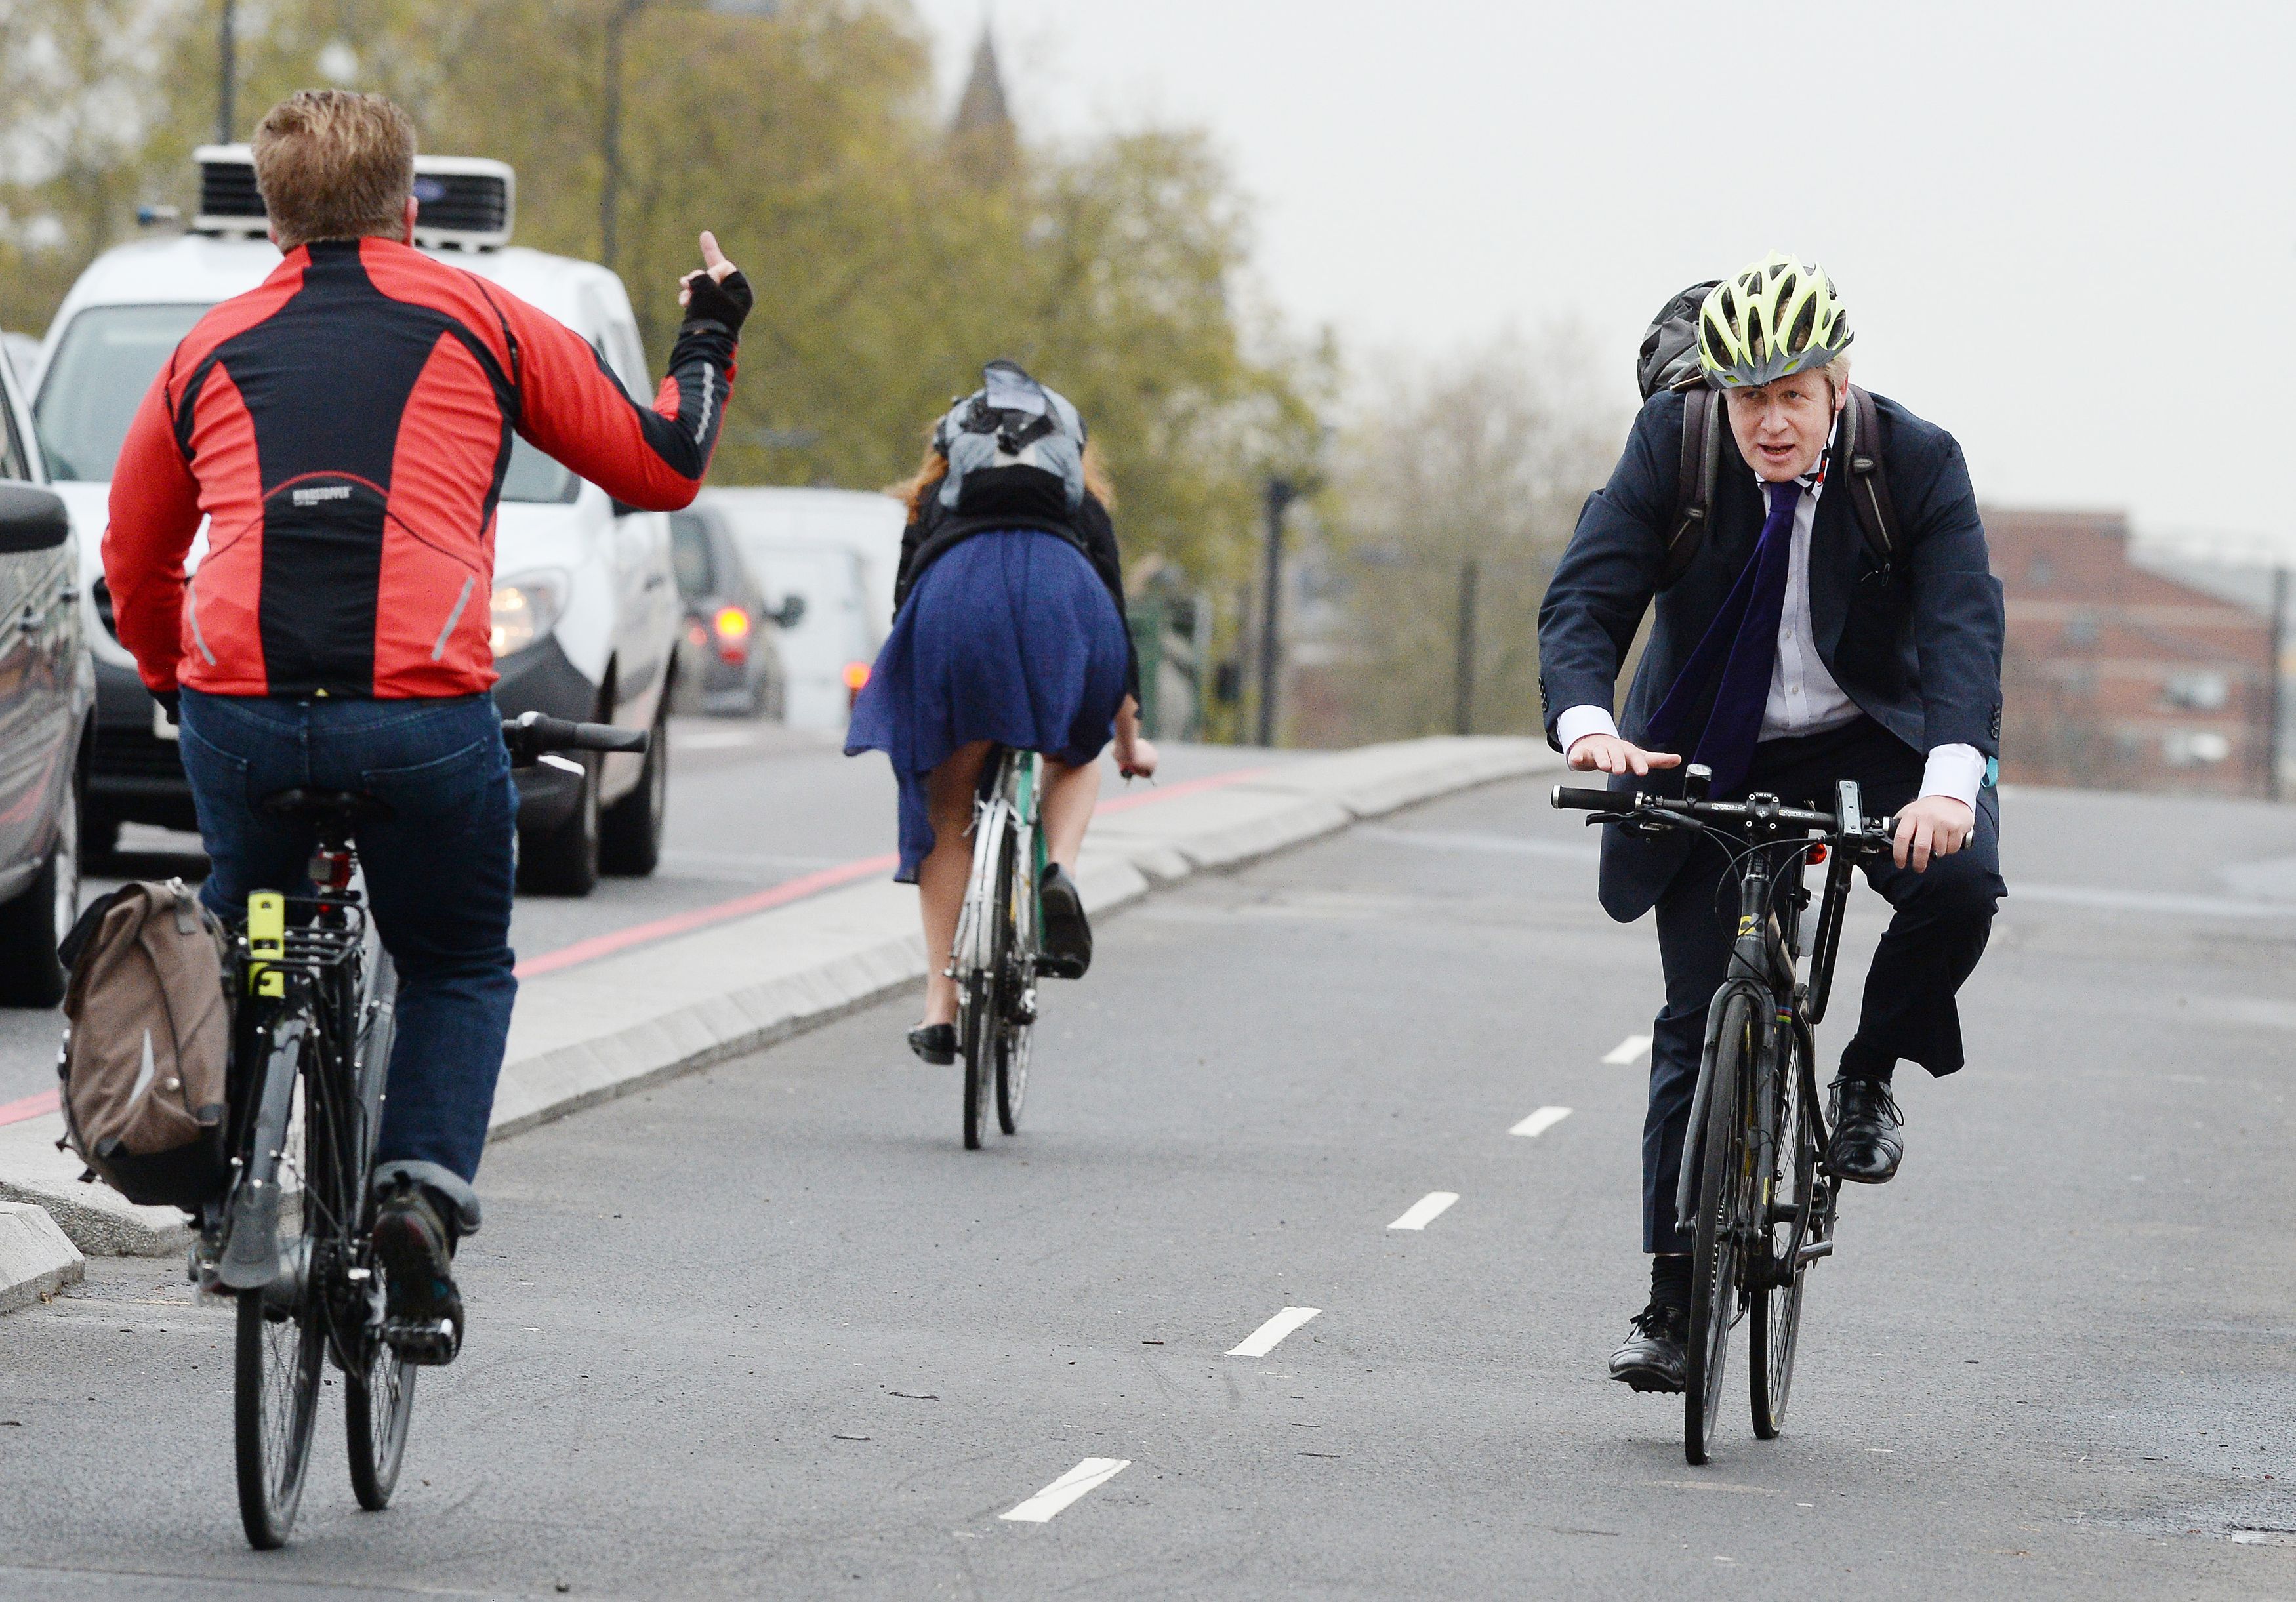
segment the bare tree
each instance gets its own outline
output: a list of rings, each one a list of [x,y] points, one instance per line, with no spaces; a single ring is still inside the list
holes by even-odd
[[[1329,562],[1337,618],[1326,649],[1328,686],[1319,701],[1347,727],[1301,732],[1303,738],[1402,736],[1450,731],[1464,709],[1474,732],[1531,732],[1538,727],[1536,627],[1538,600],[1587,494],[1608,475],[1628,415],[1583,330],[1566,324],[1528,336],[1512,333],[1434,364],[1382,363],[1358,387],[1354,418],[1335,456]],[[1462,662],[1463,621],[1471,648]]]

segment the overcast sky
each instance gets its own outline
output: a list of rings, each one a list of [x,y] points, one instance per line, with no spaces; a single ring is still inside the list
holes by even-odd
[[[1060,137],[1159,119],[1208,126],[1259,209],[1256,269],[1268,295],[1297,322],[1333,324],[1351,350],[1457,351],[1507,326],[1582,319],[1631,399],[1633,349],[1648,318],[1672,292],[1780,247],[1820,260],[1836,278],[1854,319],[1860,379],[1957,434],[1983,500],[2002,505],[2128,508],[2149,530],[2196,530],[2296,546],[2296,6],[2288,4],[1905,3],[1546,4],[1521,0],[993,0],[1015,114],[1029,137]],[[940,36],[943,76],[953,96],[980,29],[985,0],[912,0]]]

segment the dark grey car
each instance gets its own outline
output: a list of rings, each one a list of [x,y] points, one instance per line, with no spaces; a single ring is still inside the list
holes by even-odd
[[[703,505],[672,514],[672,562],[685,614],[678,646],[677,694],[680,711],[783,718],[786,679],[774,631],[795,624],[802,614],[803,600],[793,596],[774,608],[743,557],[722,514]]]

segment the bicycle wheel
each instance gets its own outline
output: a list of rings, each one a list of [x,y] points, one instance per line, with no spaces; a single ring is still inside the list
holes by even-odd
[[[1738,1312],[1742,1255],[1744,1206],[1752,1157],[1747,1136],[1748,1091],[1761,1028],[1751,1000],[1744,992],[1734,991],[1726,999],[1723,1023],[1715,1039],[1704,1133],[1700,1147],[1699,1198],[1693,1251],[1693,1290],[1686,1353],[1685,1449],[1689,1464],[1704,1465],[1720,1410],[1729,1332]]]
[[[381,1337],[388,1290],[383,1266],[365,1246],[370,1199],[362,1194],[353,1199],[359,1217],[358,1254],[371,1272],[354,1361],[346,1370],[346,1424],[350,1476],[358,1505],[370,1511],[381,1511],[392,1495],[405,1450],[412,1411],[417,1366],[402,1360]],[[377,945],[372,956],[357,1065],[364,1138],[357,1156],[362,1189],[372,1166],[395,1030],[397,973],[390,957]]]
[[[997,906],[1002,915],[1003,960],[999,965],[999,1026],[996,1036],[996,1101],[999,1127],[1006,1137],[1017,1134],[1025,1097],[1034,1019],[1033,966],[1030,956],[1035,920],[1030,915],[1035,889],[1034,876],[1020,872],[1021,842],[1016,831],[1007,831],[999,868]]]
[[[249,1291],[238,1295],[234,1417],[238,1492],[243,1525],[251,1546],[268,1550],[284,1545],[299,1505],[316,1418],[324,1344],[323,1322],[308,1297],[295,1296],[299,1305],[283,1318],[272,1292]]]
[[[381,1261],[371,1258],[373,1312],[362,1346],[364,1371],[346,1374],[345,1401],[350,1477],[358,1504],[368,1511],[382,1511],[393,1493],[408,1436],[417,1368],[403,1359],[380,1336],[387,1284]]]
[[[1777,1100],[1776,1134],[1767,1171],[1759,1174],[1756,1240],[1763,1244],[1775,1274],[1750,1295],[1749,1353],[1752,1424],[1759,1439],[1775,1439],[1781,1432],[1786,1411],[1797,1343],[1807,1265],[1797,1261],[1802,1244],[1811,1236],[1818,1149],[1804,1101],[1803,1045],[1797,1031],[1781,1031],[1784,1042],[1772,1090]]]
[[[959,1036],[964,1064],[963,1127],[965,1149],[980,1149],[990,1119],[999,1034],[1001,976],[1010,948],[1009,901],[1001,893],[1001,870],[1012,835],[1010,806],[1000,795],[980,807],[974,826],[974,851],[965,904],[960,917],[955,970],[960,989]]]

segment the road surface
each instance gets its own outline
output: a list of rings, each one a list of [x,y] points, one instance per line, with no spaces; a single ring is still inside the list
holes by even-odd
[[[1684,1466],[1678,1400],[1631,1394],[1602,1372],[1647,1283],[1636,1246],[1636,1151],[1656,961],[1648,928],[1611,925],[1593,906],[1590,836],[1517,783],[1429,805],[1232,875],[1205,876],[1104,923],[1091,978],[1048,990],[1024,1133],[963,1152],[955,1072],[920,1069],[900,1046],[911,1005],[889,1002],[760,1054],[539,1129],[488,1154],[486,1224],[463,1257],[473,1327],[460,1363],[424,1380],[398,1502],[381,1516],[356,1512],[341,1470],[332,1396],[294,1546],[281,1555],[243,1550],[231,1499],[226,1314],[188,1305],[179,1270],[145,1261],[95,1261],[82,1290],[0,1322],[0,1593],[23,1598],[454,1595],[662,1597],[2284,1597],[2296,1593],[2292,1285],[2296,815],[2254,807],[2025,793],[2006,804],[2010,899],[1967,1000],[1972,1066],[1955,1080],[1904,1083],[1910,1151],[1896,1184],[1847,1198],[1839,1255],[1815,1270],[1787,1434],[1758,1443],[1735,1401],[1709,1469]],[[1882,909],[1861,892],[1844,967],[1859,974]],[[1824,1033],[1838,1050],[1855,998]]]

